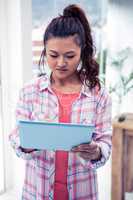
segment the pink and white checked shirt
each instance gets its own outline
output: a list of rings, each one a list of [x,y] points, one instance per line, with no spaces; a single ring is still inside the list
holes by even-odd
[[[69,200],[98,200],[98,196],[97,177],[96,169],[101,166],[105,164],[109,157],[111,150],[111,137],[112,133],[111,128],[111,101],[105,89],[101,88],[100,92],[96,88],[91,91],[87,86],[83,84],[82,89],[78,97],[72,106],[71,115],[71,123],[94,124],[95,126],[95,132],[93,136],[93,140],[97,142],[101,148],[102,155],[100,160],[94,161],[86,161],[79,157],[77,153],[69,152],[68,168],[67,177],[69,196]],[[19,137],[19,128],[16,122],[16,127],[11,133],[9,137],[12,146],[16,152],[18,156],[26,160],[26,171],[24,184],[23,189],[22,200],[53,200],[53,187],[54,183],[55,161],[55,152],[46,150],[39,151],[35,151],[31,153],[25,153],[21,151]],[[36,120],[44,121],[46,119],[50,119],[51,121],[58,122],[59,120],[59,107],[58,100],[56,96],[50,87],[50,82],[48,76],[43,76],[33,80],[24,86],[20,93],[20,97],[17,106],[16,113],[16,117],[17,121],[21,119]]]

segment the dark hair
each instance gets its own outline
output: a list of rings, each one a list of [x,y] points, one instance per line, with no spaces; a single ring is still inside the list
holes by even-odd
[[[53,19],[47,27],[43,38],[44,48],[41,55],[39,63],[39,68],[42,64],[44,67],[45,48],[46,42],[51,38],[56,37],[60,37],[64,38],[70,36],[75,36],[76,38],[76,42],[81,48],[81,57],[82,65],[79,71],[78,72],[79,77],[82,82],[85,80],[85,84],[91,89],[98,85],[100,89],[100,82],[98,77],[99,71],[99,65],[96,61],[94,57],[94,49],[93,40],[92,38],[90,26],[86,16],[84,12],[81,8],[76,5],[73,4],[66,7],[63,11],[63,15],[61,15]]]

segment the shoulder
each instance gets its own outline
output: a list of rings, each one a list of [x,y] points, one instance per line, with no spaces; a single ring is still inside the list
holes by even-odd
[[[43,85],[48,83],[48,77],[46,76],[40,76],[42,77],[37,77],[31,80],[24,84],[22,88],[20,90],[20,94],[23,94],[23,96],[31,95],[35,93],[38,93],[39,92],[42,85],[43,83]]]
[[[35,78],[31,80],[30,80],[24,84],[22,88],[20,89],[20,93],[24,93],[22,94],[25,95],[33,93],[38,90],[38,88],[40,77],[36,77],[38,78]]]
[[[102,86],[101,86],[100,90],[97,86],[93,89],[92,93],[93,91],[93,94],[95,97],[97,104],[101,105],[102,106],[103,106],[108,103],[112,104],[111,103],[111,97],[109,93],[109,92],[106,87]]]
[[[110,96],[108,91],[106,87],[102,86],[101,87],[100,89],[97,85],[96,87],[94,87],[92,91],[94,95],[98,98],[109,96]]]

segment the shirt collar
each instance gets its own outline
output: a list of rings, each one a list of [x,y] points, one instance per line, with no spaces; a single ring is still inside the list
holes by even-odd
[[[91,97],[92,96],[92,92],[89,87],[84,83],[86,82],[84,82],[81,89],[81,94],[86,95],[84,96]]]
[[[50,84],[50,76],[49,76],[46,74],[44,75],[39,78],[38,85],[39,91],[41,92],[46,89],[49,88]]]
[[[38,82],[38,87],[40,92],[41,90],[41,92],[46,89],[50,89],[50,83],[51,85],[50,78],[51,80],[51,75],[43,75],[45,76],[41,76]],[[92,96],[92,92],[89,87],[84,83],[86,82],[84,82],[81,89],[81,95],[84,95],[90,97]]]

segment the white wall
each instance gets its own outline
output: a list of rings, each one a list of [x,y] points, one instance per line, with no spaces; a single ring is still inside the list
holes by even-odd
[[[110,4],[108,16],[108,25],[107,30],[108,28],[108,34],[109,48],[114,51],[121,49],[127,46],[132,46],[133,48],[133,41],[132,37],[133,33],[133,25],[132,27],[133,21],[133,11],[132,13],[133,7],[133,2],[132,5],[128,6],[128,3],[126,7],[121,4],[118,4],[118,5],[114,3],[115,4]]]
[[[108,9],[108,16],[107,25],[105,30],[107,39],[107,45],[110,54],[115,55],[115,53],[129,46],[133,48],[133,37],[132,39],[133,31],[133,25],[132,27],[133,21],[133,14],[132,9],[133,11],[133,6],[123,6],[121,3],[117,4],[113,3],[115,4],[110,3]],[[106,165],[98,170],[99,190],[100,196],[100,200],[110,200],[111,198],[111,157],[110,159]],[[120,111],[123,112],[133,112],[132,100],[133,98],[133,90],[125,99],[123,96],[123,106],[122,106]],[[115,81],[116,78],[117,80],[117,76],[112,73],[111,69],[107,66],[107,84],[108,86],[108,81]],[[126,75],[130,69],[131,72],[131,67],[133,71],[133,56],[131,60],[130,58],[130,64],[126,66],[125,74],[126,72]],[[113,116],[116,115],[116,108],[114,102],[113,103]]]
[[[133,25],[132,27],[133,21],[133,11],[132,13],[133,7],[133,3],[131,0],[129,5],[128,3],[119,1],[120,2],[110,4],[108,19],[107,31],[108,41],[108,45],[109,53],[112,57],[115,56],[116,52],[117,52],[128,47],[131,47],[133,50],[133,36],[132,38],[133,32]],[[123,97],[123,102],[121,107],[119,111],[120,113],[125,112],[133,112],[132,100],[133,98],[133,90],[126,96],[128,97]],[[125,66],[124,67],[124,75],[127,75],[127,77],[129,72],[133,71],[133,56],[130,56],[130,61],[126,62]],[[107,70],[107,82],[115,82],[117,79],[117,74],[108,67]],[[117,104],[113,100],[113,116],[117,114],[118,110],[116,107]]]
[[[4,147],[5,155],[4,153],[5,167],[5,186],[6,190],[8,190],[19,185],[21,188],[22,178],[24,176],[21,176],[24,170],[24,161],[17,158],[12,150],[8,141],[8,136],[10,132],[14,125],[14,112],[18,95],[19,89],[22,87],[23,83],[32,78],[32,68],[31,35],[31,25],[32,27],[31,18],[31,0],[22,0],[24,1],[18,0],[0,0],[0,25],[1,23],[0,30],[0,40],[1,62],[2,89],[3,113],[3,124],[4,128],[3,132],[4,136]]]
[[[2,105],[2,88],[1,75],[2,71],[1,68],[2,64],[2,60],[1,55],[2,57],[1,44],[1,39],[0,41],[0,133],[1,131],[0,136],[0,175],[1,179],[0,184],[0,193],[2,193],[3,192],[5,188],[4,183],[4,157],[3,152],[4,154],[3,136],[3,130],[2,119],[3,115],[2,117],[3,112]],[[2,19],[4,10],[3,6],[1,4],[0,9],[0,18],[1,19]],[[0,38],[2,38],[2,33],[1,29],[4,28],[4,23],[1,23],[1,21],[0,19],[0,22],[1,26],[0,27]]]

